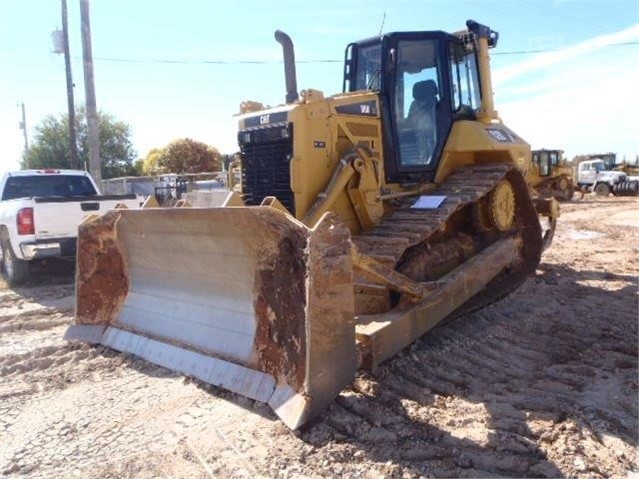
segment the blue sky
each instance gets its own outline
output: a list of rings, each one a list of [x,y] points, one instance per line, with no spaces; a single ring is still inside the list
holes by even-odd
[[[162,147],[176,138],[189,137],[211,144],[225,154],[236,151],[236,121],[233,116],[244,99],[272,105],[283,103],[285,91],[280,47],[273,38],[274,29],[282,29],[293,38],[299,63],[297,69],[299,88],[316,88],[328,94],[341,91],[343,50],[349,42],[376,35],[381,31],[424,30],[460,30],[469,17],[500,31],[500,42],[492,61],[496,106],[503,120],[535,148],[563,148],[570,157],[582,152],[615,151],[633,158],[639,151],[639,1],[548,1],[333,1],[91,0],[91,21],[97,106],[131,125],[135,149],[142,158],[152,147]],[[18,102],[26,104],[28,132],[48,114],[66,112],[66,85],[63,56],[52,53],[51,31],[61,27],[60,0],[0,0],[0,137],[2,141],[1,171],[16,168],[23,146]],[[68,0],[70,37],[76,104],[84,102],[79,0]],[[265,62],[245,65],[237,61]],[[164,63],[169,59],[187,63]],[[540,50],[548,52],[516,54]]]

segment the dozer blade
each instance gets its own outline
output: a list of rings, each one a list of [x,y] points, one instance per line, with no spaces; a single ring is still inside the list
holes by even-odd
[[[80,225],[78,244],[76,324],[69,328],[66,337],[102,344],[260,401],[267,402],[288,427],[296,429],[320,411],[353,379],[357,365],[350,232],[329,213],[311,230],[287,214],[270,207],[236,207],[129,210],[114,211]]]

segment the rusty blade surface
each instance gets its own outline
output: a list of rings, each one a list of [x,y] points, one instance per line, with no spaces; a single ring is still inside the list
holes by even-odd
[[[297,428],[322,409],[353,378],[356,367],[350,233],[329,214],[311,230],[288,215],[269,207],[227,208],[147,209],[114,212],[81,227],[78,246],[77,299],[77,325],[89,325],[108,326],[99,339],[102,344],[138,355],[161,365],[269,403],[289,427]],[[83,336],[76,326],[68,337]]]

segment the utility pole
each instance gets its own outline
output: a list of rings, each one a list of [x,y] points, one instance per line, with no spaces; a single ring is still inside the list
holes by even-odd
[[[26,120],[25,105],[23,101],[21,104],[22,120],[19,125],[20,129],[24,130],[23,131],[24,139],[24,153],[25,163],[26,169],[29,169],[29,156],[28,158],[29,153],[28,138],[27,133]]]
[[[67,1],[61,0],[62,14],[63,46],[65,61],[67,90],[68,110],[69,132],[69,149],[70,167],[73,169],[81,169],[78,153],[75,125],[75,112],[73,86],[70,55],[68,28]]]
[[[89,161],[89,171],[98,185],[101,181],[101,168],[98,119],[97,113],[94,80],[91,41],[89,10],[89,0],[80,0],[81,26],[83,53],[84,77],[86,101],[86,111],[88,131]]]

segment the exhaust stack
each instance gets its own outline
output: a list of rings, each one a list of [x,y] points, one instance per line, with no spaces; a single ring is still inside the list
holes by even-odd
[[[294,48],[291,38],[285,33],[279,30],[275,30],[275,40],[282,45],[283,51],[285,73],[286,91],[286,103],[289,104],[293,103],[299,99],[297,89]]]
[[[472,20],[467,20],[466,24],[468,31],[474,33],[477,43],[477,55],[479,71],[482,101],[478,114],[478,119],[484,123],[489,124],[494,120],[498,120],[498,114],[494,107],[494,99],[491,76],[489,48],[493,48],[497,45],[499,34],[488,27]]]

